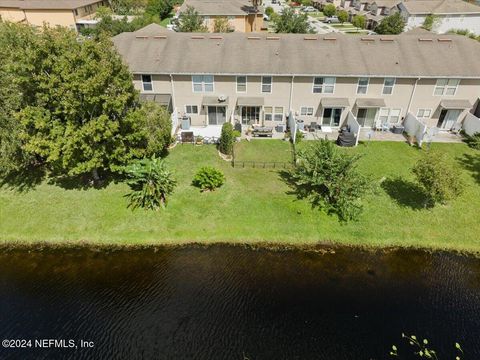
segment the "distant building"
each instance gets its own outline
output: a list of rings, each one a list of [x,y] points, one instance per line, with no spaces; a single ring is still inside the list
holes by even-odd
[[[179,13],[184,12],[188,6],[192,7],[203,17],[205,26],[206,25],[210,32],[214,32],[214,21],[218,18],[226,18],[228,21],[233,31],[240,32],[259,32],[264,28],[263,19],[264,8],[259,6],[257,14],[255,11],[250,1],[246,0],[185,0],[183,4],[179,9]]]
[[[432,30],[439,33],[445,33],[453,29],[467,29],[471,32],[480,35],[480,6],[472,4],[462,0],[413,0],[401,2],[397,7],[406,21],[406,30],[423,25],[426,17],[431,14],[438,16],[438,23]]]
[[[24,23],[39,27],[45,24],[49,26],[64,26],[78,31],[82,27],[92,25],[96,23],[95,19],[96,10],[101,6],[108,6],[108,0],[0,0],[0,16],[3,21],[7,21],[19,23]]]

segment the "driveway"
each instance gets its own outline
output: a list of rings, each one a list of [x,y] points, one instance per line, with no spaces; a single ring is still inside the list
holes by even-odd
[[[324,34],[334,32],[338,32],[338,30],[326,23],[324,23],[317,19],[311,16],[307,16],[310,24],[318,34]]]

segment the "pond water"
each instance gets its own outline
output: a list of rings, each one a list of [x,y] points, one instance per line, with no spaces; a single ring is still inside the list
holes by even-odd
[[[0,349],[0,359],[46,359],[63,358],[86,359],[260,359],[387,359],[391,344],[402,344],[401,333],[405,332],[428,338],[437,351],[444,354],[441,359],[453,359],[454,341],[460,342],[466,353],[465,359],[480,359],[480,260],[447,253],[430,254],[420,251],[369,252],[344,248],[325,254],[297,251],[278,252],[225,246],[215,246],[207,248],[192,247],[180,249],[146,250],[103,252],[85,250],[11,251],[0,254],[0,339],[73,339],[77,348],[53,348]],[[78,348],[80,340],[93,342],[94,348]]]

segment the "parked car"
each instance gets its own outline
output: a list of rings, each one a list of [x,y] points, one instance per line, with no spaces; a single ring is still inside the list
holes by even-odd
[[[307,6],[302,9],[305,12],[315,12],[318,10],[311,6]]]
[[[340,23],[340,22],[337,16],[332,16],[330,17],[325,17],[324,22],[327,23]]]

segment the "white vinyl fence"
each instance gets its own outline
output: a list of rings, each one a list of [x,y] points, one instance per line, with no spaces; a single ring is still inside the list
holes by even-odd
[[[356,118],[352,113],[350,110],[347,115],[346,122],[347,126],[349,126],[351,133],[352,131],[355,135],[356,133],[355,146],[359,145],[358,144],[358,143],[360,136],[360,131],[361,127]]]
[[[476,133],[480,133],[480,119],[470,113],[467,113],[462,124],[462,127],[466,134],[470,136],[474,135]]]
[[[413,136],[415,137],[418,144],[420,146],[422,145],[427,128],[427,126],[413,115],[414,114],[408,113],[404,121],[404,125],[405,131],[409,136]]]

